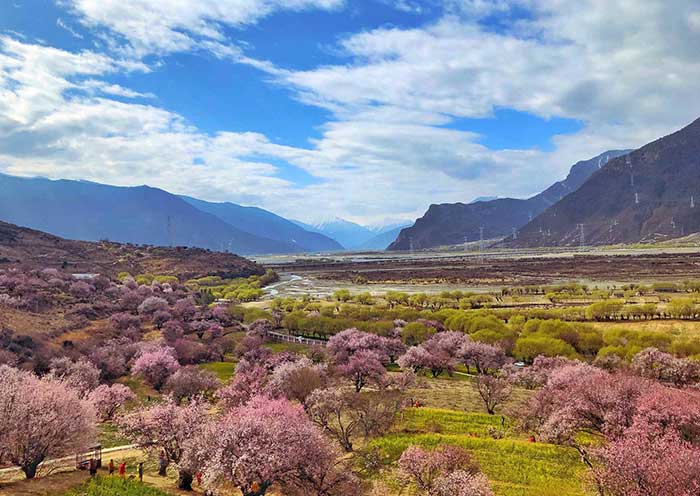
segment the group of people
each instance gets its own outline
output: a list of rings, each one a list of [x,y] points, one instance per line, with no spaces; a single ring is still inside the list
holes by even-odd
[[[126,476],[126,462],[121,462],[118,466],[114,464],[114,460],[110,459],[108,466],[108,472],[110,476],[114,475],[116,469],[118,471],[118,475],[122,477]],[[89,461],[89,471],[91,476],[95,476],[97,471],[98,465],[98,461],[94,458]],[[143,475],[144,471],[143,462],[138,463],[138,476],[140,481],[143,481]]]

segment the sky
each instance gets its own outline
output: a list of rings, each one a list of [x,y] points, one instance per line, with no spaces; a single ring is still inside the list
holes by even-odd
[[[529,197],[565,176],[571,165],[610,149],[634,148],[675,131],[700,116],[700,2],[693,0],[204,0],[1,0],[0,5],[0,173],[88,180],[118,185],[149,185],[203,199],[259,206],[287,217],[312,222],[335,216],[370,226],[419,218],[431,203],[469,202],[479,196]]]

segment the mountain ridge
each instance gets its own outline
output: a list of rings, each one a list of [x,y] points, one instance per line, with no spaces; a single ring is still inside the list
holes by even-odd
[[[682,129],[653,141],[623,157],[615,158],[594,174],[577,190],[546,210],[521,229],[516,240],[507,239],[508,246],[565,246],[649,242],[681,237],[700,230],[700,191],[700,118]]]
[[[282,238],[275,239],[250,233],[192,205],[183,199],[164,190],[147,186],[122,187],[81,180],[27,178],[0,174],[0,220],[50,233],[68,239],[92,241],[107,239],[120,242],[164,246],[189,246],[244,254],[289,253],[316,250]],[[277,217],[270,212],[268,218]],[[324,242],[333,247],[333,242]]]
[[[396,239],[387,249],[392,251],[401,250],[434,248],[438,246],[453,245],[474,241],[504,237],[528,223],[533,218],[568,194],[576,190],[608,160],[627,154],[630,150],[609,150],[590,159],[580,161],[573,165],[564,179],[556,182],[538,194],[526,199],[502,198],[486,201],[474,201],[470,203],[451,203],[430,205],[424,216],[416,220],[414,225],[401,231]]]

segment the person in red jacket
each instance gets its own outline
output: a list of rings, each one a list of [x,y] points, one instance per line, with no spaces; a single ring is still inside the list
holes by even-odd
[[[118,472],[119,476],[125,476],[126,468],[126,464],[127,463],[123,462],[119,465],[119,468]]]

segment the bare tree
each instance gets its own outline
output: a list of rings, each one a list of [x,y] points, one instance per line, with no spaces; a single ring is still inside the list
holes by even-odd
[[[482,374],[477,376],[474,385],[479,395],[483,401],[489,414],[494,414],[496,408],[507,400],[510,396],[512,392],[512,387],[509,381],[501,377],[496,377]]]

